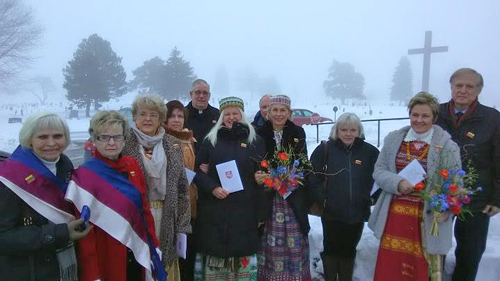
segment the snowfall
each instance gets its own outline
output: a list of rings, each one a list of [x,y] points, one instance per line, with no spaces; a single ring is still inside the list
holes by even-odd
[[[68,102],[59,100],[34,108],[26,105],[26,101],[34,100],[30,98],[14,98],[7,96],[0,96],[3,105],[0,109],[0,124],[3,129],[0,138],[0,150],[11,152],[18,146],[18,134],[22,123],[8,123],[9,117],[25,117],[35,111],[48,111],[57,113],[66,118],[74,139],[84,140],[88,138],[87,130],[89,123],[89,118],[84,117],[84,110],[79,110],[79,119],[69,119],[67,110]],[[293,108],[305,108],[318,113],[322,116],[336,119],[333,110],[334,105],[338,105],[337,117],[346,112],[354,112],[363,120],[385,118],[408,117],[406,107],[386,101],[372,101],[356,105],[351,102],[345,106],[326,98],[301,97],[293,100]],[[476,281],[483,281],[500,280],[500,228],[500,214],[491,219],[486,250],[481,261]],[[378,251],[379,240],[374,237],[372,231],[365,226],[362,237],[358,247],[353,280],[372,280]],[[309,216],[311,227],[309,235],[311,270],[314,280],[324,280],[322,275],[323,267],[319,254],[322,250],[322,226],[321,221],[318,217]],[[377,122],[364,122],[366,141],[380,148],[383,146],[383,139],[390,132],[409,124],[409,120],[401,120],[397,121],[382,121],[380,129],[380,145],[378,145],[378,131]],[[136,94],[130,93],[121,98],[105,103],[101,109],[119,109],[130,105]],[[308,153],[311,154],[317,145],[317,126],[304,126],[307,135]],[[449,280],[455,266],[454,247],[449,252],[446,259],[444,280]],[[258,110],[258,101],[252,101],[246,105],[246,115],[251,119]],[[319,126],[319,140],[327,140],[331,128],[331,124]],[[210,104],[217,105],[219,97],[212,97]],[[24,116],[20,116],[22,108]]]

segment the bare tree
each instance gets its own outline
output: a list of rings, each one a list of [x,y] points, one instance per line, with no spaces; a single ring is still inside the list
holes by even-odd
[[[24,4],[23,0],[0,0],[0,81],[4,81],[20,72],[33,58],[30,53],[36,46],[42,34],[42,27],[36,22],[32,8]]]
[[[25,82],[25,89],[38,98],[42,106],[43,105],[44,105],[48,98],[49,94],[55,92],[56,88],[51,78],[46,76],[36,76],[29,79]]]

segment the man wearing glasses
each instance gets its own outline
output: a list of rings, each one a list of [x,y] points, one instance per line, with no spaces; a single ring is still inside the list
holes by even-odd
[[[220,114],[219,110],[209,105],[210,93],[210,86],[204,79],[196,79],[192,84],[192,89],[190,93],[191,102],[186,106],[189,112],[188,122],[186,124],[186,128],[194,131],[194,137],[200,144],[205,136],[218,120]],[[195,154],[199,147],[195,142]]]

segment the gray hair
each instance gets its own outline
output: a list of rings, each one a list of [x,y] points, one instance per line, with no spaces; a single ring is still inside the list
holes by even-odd
[[[475,70],[471,68],[463,68],[456,70],[452,75],[449,81],[452,85],[454,80],[455,79],[460,76],[468,74],[473,74],[477,76],[478,82],[476,85],[480,90],[482,90],[484,83],[483,78],[481,74]]]
[[[364,135],[364,130],[363,126],[359,117],[354,113],[346,112],[348,113],[345,113],[340,116],[332,127],[330,134],[330,139],[335,140],[339,139],[338,138],[338,130],[340,127],[347,126],[351,125],[358,126],[359,130],[359,135],[358,137],[362,138],[366,137]]]
[[[45,130],[59,130],[63,131],[64,135],[66,141],[65,148],[69,145],[71,141],[69,128],[65,120],[58,115],[53,113],[45,112],[39,112],[31,115],[27,118],[21,129],[19,133],[19,141],[20,145],[25,147],[32,148],[32,140],[34,135],[39,132]]]
[[[95,141],[97,136],[105,130],[110,127],[121,127],[123,130],[123,134],[127,139],[129,133],[127,121],[126,117],[125,117],[117,111],[100,111],[94,115],[90,121],[89,133],[93,141]]]
[[[218,131],[222,128],[223,124],[223,119],[224,113],[227,108],[225,108],[225,109],[221,111],[218,121],[216,123],[206,136],[205,139],[209,140],[214,147],[217,143]],[[242,117],[241,121],[239,122],[245,125],[249,128],[249,134],[247,140],[249,144],[256,140],[256,134],[255,130],[249,121],[241,108],[237,107]]]
[[[132,115],[135,121],[136,114],[138,113],[139,107],[145,107],[150,110],[157,111],[159,115],[160,126],[165,122],[167,114],[167,108],[164,101],[164,98],[158,95],[154,94],[146,94],[137,96],[132,105]]]
[[[199,79],[194,80],[192,83],[192,87],[191,92],[192,92],[197,84],[202,84],[202,83],[208,86],[209,91],[210,90],[210,86],[206,80],[202,79],[199,78]]]

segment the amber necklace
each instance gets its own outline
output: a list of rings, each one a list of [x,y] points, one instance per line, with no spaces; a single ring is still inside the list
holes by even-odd
[[[430,145],[427,144],[424,150],[421,155],[417,158],[418,161],[422,161],[422,160],[427,154],[429,150],[430,146]],[[407,160],[409,161],[411,160],[410,147],[410,142],[407,142],[406,145],[406,152]]]

